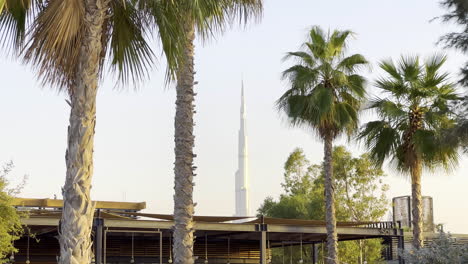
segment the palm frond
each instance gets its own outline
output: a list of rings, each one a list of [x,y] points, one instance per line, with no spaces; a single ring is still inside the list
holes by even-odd
[[[311,54],[316,60],[323,60],[326,56],[327,43],[325,34],[321,28],[317,26],[313,26],[309,32],[309,41],[304,43],[303,47],[308,49],[308,50]]]
[[[319,115],[311,120],[321,120],[320,123],[323,124],[329,123],[332,121],[330,117],[333,113],[331,111],[333,110],[335,101],[333,90],[328,88],[324,85],[317,85],[311,93],[313,95],[314,101],[315,106],[319,109]]]
[[[403,81],[391,79],[392,78],[379,77],[375,82],[376,87],[381,89],[395,97],[400,97],[408,93],[408,88],[404,83]]]
[[[84,7],[82,1],[72,0],[50,0],[43,11],[39,13],[32,26],[31,38],[26,45],[25,61],[32,64],[37,68],[38,74],[44,83],[48,83],[61,89],[66,89],[72,86],[74,78],[75,69],[78,64],[80,41],[82,40],[84,32]]]
[[[0,15],[2,13],[4,8],[5,8],[6,4],[6,0],[0,0]]]
[[[379,67],[382,69],[391,76],[391,77],[400,82],[404,81],[403,80],[401,75],[394,63],[392,59],[388,59],[384,60],[383,59],[380,63],[379,61]]]
[[[399,131],[392,127],[391,124],[385,121],[373,121],[365,124],[358,135],[358,139],[363,140],[367,148],[369,149],[371,158],[375,161],[378,166],[382,166],[383,162],[389,157],[393,155],[398,147],[401,143],[401,137]]]
[[[282,79],[287,79],[291,82],[292,86],[298,89],[304,90],[308,87],[312,87],[317,81],[317,79],[320,73],[316,70],[305,66],[299,65],[295,65],[285,70],[282,74]]]
[[[293,126],[299,126],[306,125],[310,122],[317,122],[317,120],[313,120],[313,118],[318,118],[320,110],[315,104],[315,99],[311,96],[298,95],[294,94],[290,94],[287,96],[282,96],[276,103],[278,110],[284,111],[290,122],[289,123]]]
[[[447,60],[447,56],[442,54],[435,54],[435,55],[428,57],[425,61],[425,65],[426,75],[430,77],[431,77],[435,76],[441,67]]]
[[[285,56],[282,59],[283,62],[289,59],[296,59],[298,63],[300,63],[309,67],[313,67],[316,65],[316,61],[315,60],[311,55],[306,52],[302,51],[297,51],[295,52],[287,52]]]
[[[361,99],[365,98],[366,92],[366,88],[367,80],[362,76],[358,74],[350,74],[352,75],[347,75],[347,81],[345,85],[354,95]]]
[[[333,57],[340,57],[342,56],[342,52],[347,48],[347,41],[348,37],[354,35],[354,33],[353,32],[348,30],[342,31],[335,30],[332,34],[328,43],[327,48],[327,53],[330,58]]]
[[[341,60],[338,65],[338,68],[344,70],[348,73],[353,73],[360,69],[358,68],[360,67],[369,65],[369,63],[362,54],[354,54]]]
[[[369,104],[368,109],[372,109],[376,111],[377,114],[383,119],[391,121],[395,121],[397,122],[407,118],[408,115],[404,108],[404,106],[399,103],[394,102],[387,99],[375,98],[371,99]]]
[[[400,71],[404,80],[408,82],[412,82],[416,81],[419,77],[421,73],[421,68],[419,64],[419,58],[416,56],[402,56],[399,63]]]
[[[183,2],[179,1],[138,1],[138,9],[149,16],[150,24],[154,24],[155,26],[149,28],[152,34],[157,35],[157,38],[161,45],[167,63],[166,80],[168,82],[175,79],[177,70],[180,64],[184,60],[183,51],[186,41],[185,32],[182,21],[186,18],[181,11]]]
[[[0,43],[7,52],[13,51],[17,54],[22,50],[25,41],[27,30],[39,11],[43,8],[43,4],[42,0],[0,0],[0,3],[3,2],[3,12],[0,10]]]
[[[325,34],[322,29],[318,26],[313,26],[309,31],[310,42],[312,45],[320,47],[325,48],[326,44],[326,38]]]
[[[341,102],[339,103],[335,103],[334,106],[334,112],[335,112],[334,116],[334,120],[335,126],[344,129],[342,130],[346,130],[347,134],[351,135],[354,132],[358,125],[358,117],[359,119],[358,112],[359,108],[356,108],[355,105],[350,104],[347,102]]]
[[[110,41],[109,57],[112,71],[116,72],[120,81],[125,85],[131,80],[133,83],[137,83],[147,76],[153,63],[154,55],[144,36],[147,32],[143,31],[150,26],[144,24],[145,20],[141,16],[143,15],[130,2],[116,1],[110,3],[113,12],[110,17],[112,27],[112,31],[109,35]]]
[[[448,142],[442,138],[441,131],[431,130],[418,130],[415,134],[413,138],[414,143],[417,148],[417,152],[421,154],[421,159],[424,163],[425,167],[431,170],[441,167],[446,170],[450,170],[454,168],[458,162],[459,157],[456,145],[452,144],[448,144]]]
[[[203,0],[195,1],[185,0],[181,6],[186,10],[187,19],[191,20],[197,28],[200,38],[205,40],[217,33],[223,32],[227,26],[232,26],[237,20],[238,24],[245,24],[252,18],[258,20],[261,18],[263,11],[263,0]]]

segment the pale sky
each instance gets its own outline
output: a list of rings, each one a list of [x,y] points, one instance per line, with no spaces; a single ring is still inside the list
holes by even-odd
[[[232,215],[234,211],[234,176],[237,164],[237,134],[239,126],[240,84],[243,75],[246,93],[250,159],[251,207],[257,209],[266,196],[277,197],[281,192],[280,184],[283,176],[283,165],[288,155],[296,147],[301,147],[313,163],[320,163],[323,157],[322,144],[307,131],[289,127],[274,108],[274,102],[288,85],[280,80],[280,73],[290,64],[280,62],[286,51],[296,51],[305,39],[307,31],[313,25],[334,29],[350,29],[358,34],[350,43],[350,52],[358,52],[366,56],[373,64],[373,72],[361,72],[370,78],[380,74],[376,64],[380,59],[408,54],[425,55],[443,51],[436,43],[439,36],[455,28],[436,21],[428,21],[445,12],[435,0],[333,0],[325,1],[287,0],[266,0],[263,20],[259,23],[232,30],[204,45],[197,43],[196,54],[197,105],[196,124],[196,158],[197,174],[194,198],[197,203],[196,215]],[[173,125],[175,93],[173,87],[163,87],[164,67],[162,63],[153,73],[151,78],[136,91],[131,87],[124,91],[114,91],[114,79],[109,74],[98,93],[97,120],[95,143],[95,171],[93,181],[92,198],[98,200],[147,201],[147,212],[171,213],[173,205]],[[69,110],[63,95],[47,87],[41,88],[31,68],[2,55],[0,62],[1,83],[0,96],[0,163],[13,160],[17,166],[10,178],[14,183],[25,173],[30,177],[22,197],[51,198],[56,194],[61,198],[61,187],[64,183],[66,138]],[[468,233],[468,200],[467,196],[468,176],[468,159],[463,157],[458,169],[449,174],[443,172],[423,175],[423,194],[434,198],[435,223],[445,223],[447,230],[456,233]],[[386,168],[388,176],[385,180],[391,187],[387,198],[410,194],[410,181]],[[459,68],[468,57],[454,51],[444,51],[450,56],[446,68],[455,78]],[[349,144],[357,155],[363,151],[355,145]]]

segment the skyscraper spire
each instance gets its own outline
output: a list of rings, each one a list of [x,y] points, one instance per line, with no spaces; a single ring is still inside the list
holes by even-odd
[[[242,79],[241,88],[241,97],[240,120],[240,127],[238,135],[239,144],[238,149],[238,169],[235,175],[235,191],[236,205],[235,216],[250,216],[249,195],[249,185],[248,162],[247,133],[246,132],[246,110],[244,94],[244,84]]]

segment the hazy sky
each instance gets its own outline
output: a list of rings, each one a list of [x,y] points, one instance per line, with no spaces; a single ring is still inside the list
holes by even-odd
[[[362,52],[373,64],[373,70],[362,72],[370,78],[380,74],[375,63],[382,58],[396,58],[401,54],[417,54],[424,55],[443,50],[435,43],[438,37],[455,28],[430,19],[445,13],[436,0],[339,0],[320,1],[302,0],[266,0],[263,21],[244,28],[236,28],[204,45],[197,43],[196,54],[197,105],[196,128],[197,173],[195,191],[196,215],[232,215],[234,211],[234,176],[237,164],[237,133],[239,125],[240,83],[243,75],[246,92],[249,142],[252,209],[258,207],[266,196],[276,197],[280,194],[284,160],[295,147],[302,147],[310,160],[316,164],[322,160],[322,145],[307,131],[289,127],[274,108],[274,102],[288,85],[280,80],[280,73],[290,64],[280,62],[285,52],[297,50],[306,37],[307,30],[313,25],[334,29],[350,29],[358,34],[350,43],[350,52]],[[150,212],[171,213],[173,204],[173,125],[175,93],[173,87],[164,87],[164,66],[162,62],[153,73],[151,78],[136,91],[131,87],[124,91],[114,91],[114,78],[110,74],[101,87],[98,97],[96,135],[95,142],[95,168],[92,193],[93,199],[106,200],[146,201]],[[15,182],[23,174],[29,174],[28,184],[21,195],[25,197],[52,198],[55,193],[60,198],[65,174],[64,160],[69,109],[64,96],[47,87],[41,88],[30,68],[3,56],[0,61],[1,84],[0,95],[0,163],[12,159],[17,166],[10,178]],[[423,195],[433,196],[436,223],[444,223],[449,231],[468,233],[468,200],[466,190],[468,183],[468,159],[462,158],[458,169],[448,175],[442,172],[423,176]],[[387,169],[388,176],[386,180],[391,186],[388,197],[410,194],[410,180]],[[450,57],[445,69],[455,73],[468,57],[454,51],[446,51]],[[351,145],[357,155],[363,150]]]

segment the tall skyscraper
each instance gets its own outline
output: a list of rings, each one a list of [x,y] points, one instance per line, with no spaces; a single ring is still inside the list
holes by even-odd
[[[240,127],[238,135],[238,169],[235,175],[235,204],[236,208],[235,213],[236,216],[250,216],[249,193],[249,184],[248,161],[248,149],[247,144],[246,121],[246,111],[244,93],[244,85],[242,80],[241,95],[240,122]]]

